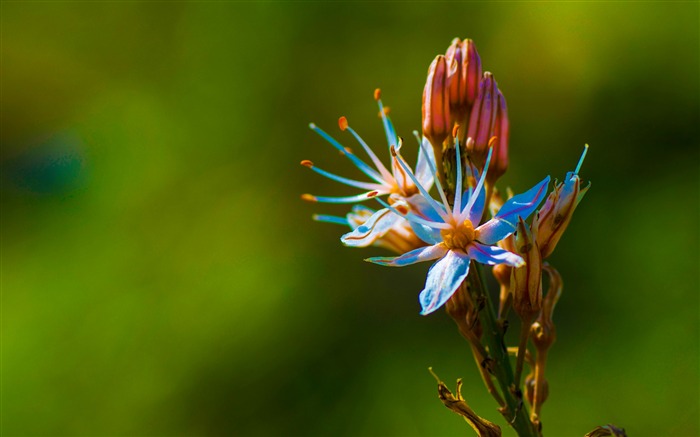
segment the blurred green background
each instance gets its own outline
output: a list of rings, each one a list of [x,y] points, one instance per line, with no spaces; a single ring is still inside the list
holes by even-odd
[[[2,434],[9,436],[128,436],[225,435],[248,436],[471,436],[466,423],[440,405],[429,365],[452,387],[456,378],[465,378],[464,395],[477,412],[507,428],[482,384],[465,342],[444,312],[421,318],[417,298],[429,265],[390,270],[362,262],[382,249],[344,249],[337,240],[345,229],[309,219],[313,212],[342,214],[347,208],[303,203],[299,194],[348,195],[356,191],[315,175],[297,164],[307,158],[329,170],[354,177],[358,172],[306,126],[310,120],[353,145],[335,126],[340,114],[383,153],[383,135],[371,92],[379,86],[401,136],[419,128],[422,87],[429,62],[457,36],[475,39],[485,69],[493,72],[508,101],[512,126],[511,168],[500,184],[521,191],[548,174],[560,178],[575,165],[584,143],[592,145],[581,175],[594,183],[551,260],[564,276],[565,290],[555,315],[559,333],[547,367],[551,394],[543,410],[544,432],[550,436],[580,436],[603,423],[625,427],[630,436],[698,436],[699,368],[699,194],[700,44],[698,3],[442,3],[2,2]]]

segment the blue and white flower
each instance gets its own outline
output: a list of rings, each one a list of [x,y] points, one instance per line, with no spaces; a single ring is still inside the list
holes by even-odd
[[[485,167],[474,189],[470,187],[464,190],[461,166],[457,166],[455,199],[452,207],[448,204],[445,194],[438,183],[437,186],[442,202],[434,200],[405,163],[398,150],[392,148],[392,154],[420,191],[423,203],[419,214],[409,211],[403,211],[381,200],[377,199],[386,208],[403,217],[410,222],[417,236],[429,244],[396,257],[375,257],[366,260],[377,264],[399,267],[425,261],[437,260],[429,270],[425,286],[419,297],[423,316],[438,309],[452,296],[468,275],[471,260],[488,265],[504,264],[516,267],[524,265],[524,261],[520,256],[493,245],[515,232],[519,218],[526,219],[537,207],[545,196],[550,179],[548,176],[528,191],[510,198],[493,218],[479,226],[484,211],[486,194],[484,184],[493,149],[488,154]],[[460,162],[460,146],[456,140],[456,162]]]
[[[302,165],[328,178],[365,191],[358,195],[343,197],[328,197],[305,194],[301,197],[309,201],[331,203],[354,203],[381,196],[387,195],[389,208],[380,209],[367,216],[365,210],[361,215],[367,219],[340,239],[345,245],[355,247],[365,247],[371,245],[394,229],[401,233],[401,228],[408,229],[408,225],[402,215],[393,211],[407,212],[420,210],[424,203],[421,190],[429,190],[434,182],[434,174],[435,160],[432,149],[423,147],[424,151],[419,154],[414,175],[412,168],[400,162],[396,156],[392,156],[391,171],[384,165],[374,152],[348,123],[346,117],[341,117],[338,122],[341,130],[350,132],[365,151],[374,165],[374,168],[365,162],[327,133],[312,123],[310,127],[353,163],[358,168],[370,178],[373,182],[364,182],[342,177],[321,169],[308,160],[301,161]],[[381,102],[379,89],[375,93],[384,128],[389,150],[400,148],[401,142]],[[314,219],[336,223],[346,221],[341,217],[318,215]]]

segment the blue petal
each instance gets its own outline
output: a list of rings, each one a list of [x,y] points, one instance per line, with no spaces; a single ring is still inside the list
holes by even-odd
[[[505,202],[495,217],[477,228],[477,239],[482,243],[489,245],[494,244],[511,234],[515,231],[519,216],[526,220],[537,207],[545,196],[550,179],[548,175],[542,181],[526,192],[515,196]]]
[[[370,245],[379,238],[386,234],[393,226],[404,219],[386,208],[378,211],[368,218],[366,222],[359,226],[351,232],[347,233],[341,237],[341,242],[347,246],[354,247],[366,247]]]
[[[496,246],[489,246],[474,242],[467,247],[469,257],[480,263],[490,265],[505,264],[516,267],[524,265],[524,259],[518,255]]]
[[[409,221],[410,226],[418,238],[425,242],[429,244],[436,244],[442,242],[442,237],[440,233],[440,229],[436,229],[422,224],[411,221]]]
[[[469,212],[468,218],[476,227],[480,223],[483,215],[485,204],[486,195],[486,191],[483,187],[479,192],[477,197],[474,201],[472,206]]]
[[[449,250],[445,256],[434,264],[429,270],[424,290],[421,291],[419,298],[422,309],[421,314],[426,315],[433,312],[442,306],[455,292],[467,276],[469,269],[469,257],[464,254]]]
[[[377,264],[396,267],[400,267],[421,262],[433,260],[442,257],[448,250],[442,245],[437,245],[422,247],[408,252],[398,257],[375,257],[366,259],[366,261]]]

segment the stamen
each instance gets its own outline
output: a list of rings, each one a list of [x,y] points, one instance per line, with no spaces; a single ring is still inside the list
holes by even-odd
[[[395,208],[386,202],[379,198],[375,199],[386,208],[390,209],[393,212],[407,220],[436,229],[448,229],[452,227],[446,223],[435,222],[423,219],[419,217],[412,213],[403,214]]]
[[[589,147],[588,143],[587,145],[586,143],[583,151],[576,168],[574,172],[575,175],[578,175],[580,169],[587,153]]]
[[[385,112],[381,99],[381,92],[378,88],[375,92],[375,100],[377,101],[381,118],[384,126],[388,146],[390,147],[397,144],[398,140],[393,126],[390,120]]]
[[[456,215],[461,212],[461,207],[463,187],[462,174],[462,163],[461,158],[459,141],[456,135],[457,130],[459,126],[455,125],[453,130],[454,142],[455,140],[456,166],[456,179],[455,194],[453,214]]]
[[[414,130],[413,133],[417,140],[419,144],[419,148],[425,159],[430,169],[435,184],[437,188],[442,201],[446,211],[450,210],[449,204],[447,200],[446,195],[443,189],[437,174],[436,168],[434,164],[430,158],[427,150],[420,138],[418,131]]]
[[[348,126],[348,124],[347,120],[345,116],[341,116],[338,121],[339,127],[342,130],[340,131],[345,131]]]
[[[405,162],[403,158],[397,151],[393,146],[391,149],[392,156],[396,158],[399,164],[408,175],[414,183],[422,195],[427,199],[429,204],[440,216],[446,222],[448,221],[449,213],[449,208],[447,211],[443,211],[440,204],[432,198],[422,185],[417,179],[413,173]]]
[[[313,162],[309,160],[304,160],[300,164],[323,176],[341,183],[358,188],[366,190],[379,190],[389,192],[392,187],[385,183],[379,184],[363,182],[339,176],[314,166]]]
[[[302,200],[310,202],[316,202],[318,201],[316,197],[310,194],[302,194],[301,197]]]
[[[309,201],[325,203],[353,203],[363,201],[378,195],[379,193],[375,191],[371,191],[373,192],[359,194],[359,195],[343,197],[329,197],[315,196],[308,194],[302,195],[302,199]]]
[[[381,176],[377,171],[373,169],[355,155],[349,152],[336,140],[324,131],[316,126],[314,123],[310,123],[309,127],[331,144],[335,148],[354,163],[357,167],[367,175],[379,183],[383,183]]]
[[[349,126],[346,120],[346,129],[351,133],[364,149],[383,177],[386,182],[390,184],[395,185],[396,182],[391,173],[383,164],[376,155],[366,143],[359,135],[356,131]]]
[[[490,162],[492,157],[493,151],[493,147],[490,147],[486,160],[485,165],[480,178],[474,191],[467,204],[462,211],[462,217],[460,219],[466,218],[478,197],[480,192],[483,187]]]
[[[316,221],[337,224],[347,226],[349,225],[347,218],[341,217],[328,215],[324,215],[314,214],[311,218]]]

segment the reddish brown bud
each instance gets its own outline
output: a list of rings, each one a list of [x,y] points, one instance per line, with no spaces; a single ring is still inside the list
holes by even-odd
[[[448,64],[445,56],[439,55],[430,65],[423,95],[422,114],[422,123],[423,133],[429,140],[434,148],[441,148],[442,143],[451,132],[449,101],[449,91],[447,87]]]
[[[466,117],[477,96],[482,73],[481,61],[474,43],[470,38],[463,41],[456,37],[446,52],[446,58],[450,67],[449,93],[450,109],[454,120],[460,122]]]
[[[474,141],[467,144],[467,150],[472,160],[478,167],[483,168],[488,152],[488,145],[492,137],[497,136],[497,131],[501,136],[496,145],[499,152],[506,154],[505,162],[507,167],[507,144],[509,132],[505,99],[502,95],[492,74],[486,71],[480,83],[478,95],[474,103],[470,116],[467,136]]]
[[[493,152],[486,178],[487,182],[492,185],[506,172],[509,163],[508,154],[509,132],[509,122],[506,101],[503,95],[499,93],[498,104],[498,112],[494,129],[494,136],[496,139],[493,145]]]

